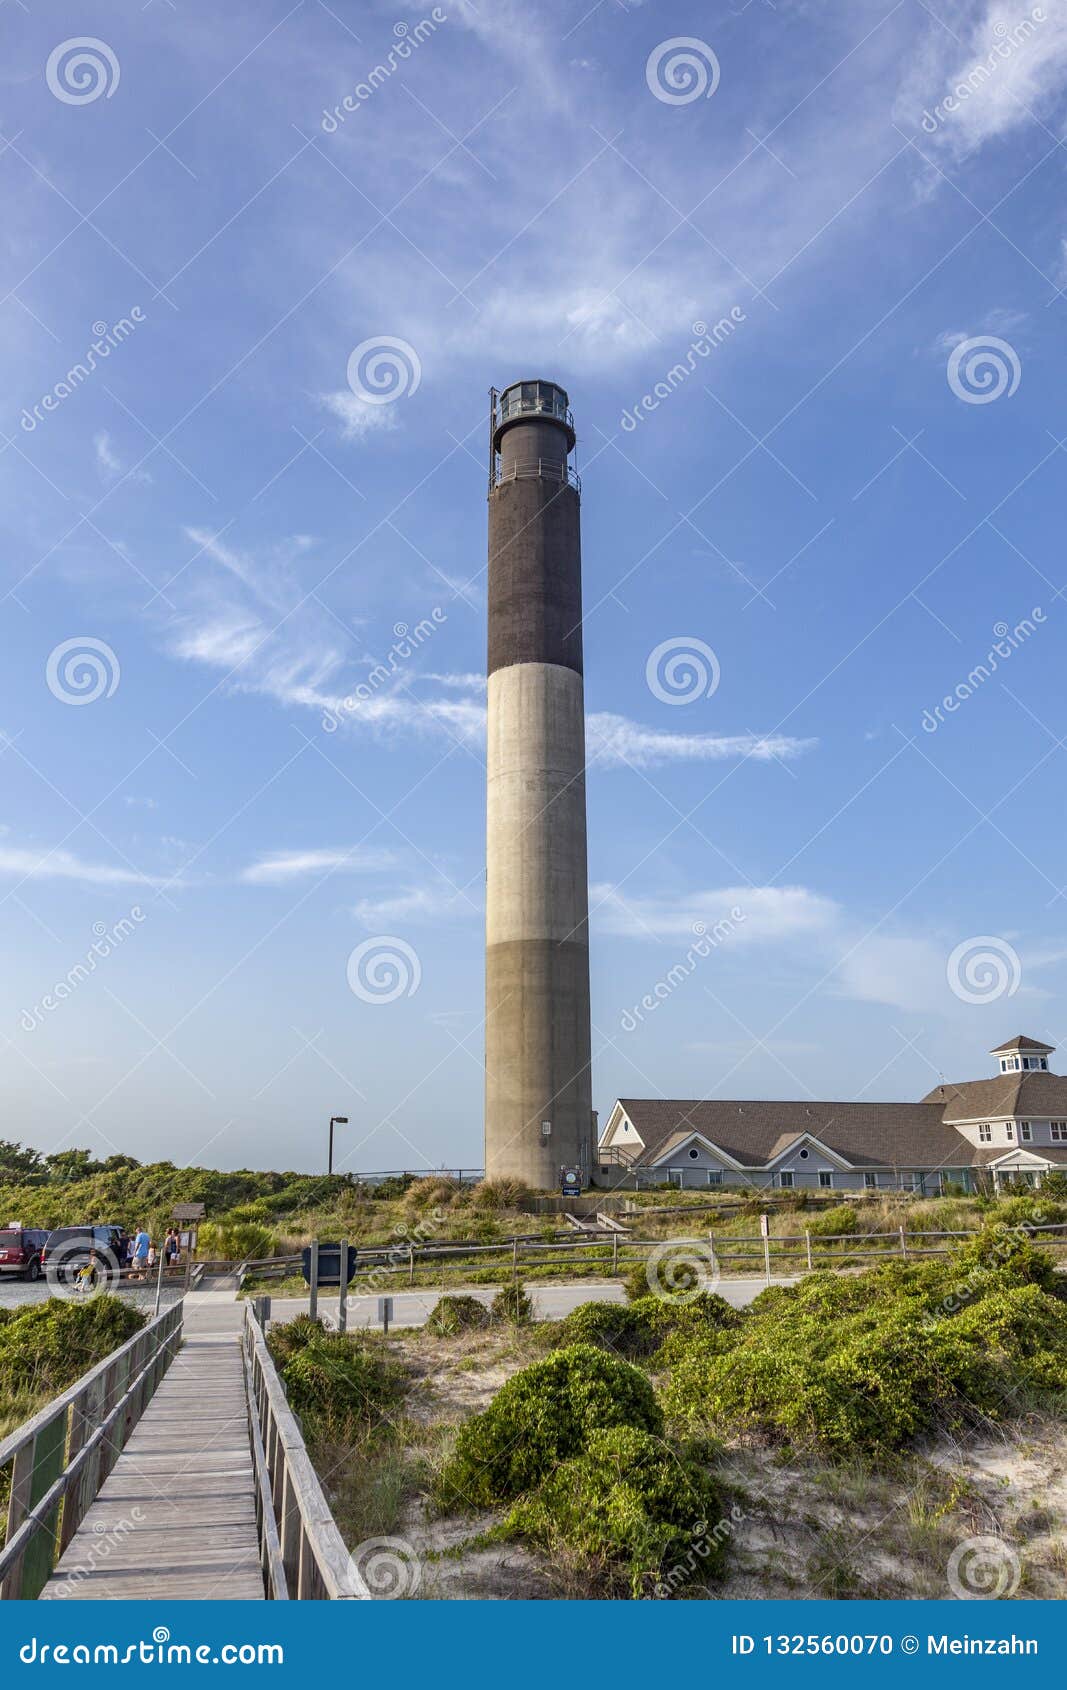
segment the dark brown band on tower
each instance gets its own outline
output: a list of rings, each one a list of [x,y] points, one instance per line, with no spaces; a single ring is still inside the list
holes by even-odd
[[[578,492],[567,483],[534,475],[501,482],[489,497],[488,673],[515,663],[533,662],[554,664],[583,673],[581,616],[580,501]]]

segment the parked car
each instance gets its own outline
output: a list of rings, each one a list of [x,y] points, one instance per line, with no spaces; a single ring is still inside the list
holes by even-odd
[[[0,1274],[15,1274],[32,1281],[37,1281],[42,1270],[42,1252],[49,1235],[47,1230],[11,1225],[0,1229]]]
[[[101,1276],[117,1277],[125,1259],[126,1231],[119,1225],[78,1225],[57,1228],[48,1234],[46,1243],[41,1253],[41,1265],[45,1272],[58,1274],[65,1282],[71,1280],[88,1261],[91,1251],[95,1250]]]

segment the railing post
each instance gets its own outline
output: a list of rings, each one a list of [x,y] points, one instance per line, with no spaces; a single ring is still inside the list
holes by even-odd
[[[906,1240],[905,1229],[903,1223],[899,1228],[899,1237],[902,1257],[906,1260],[908,1255]]]
[[[310,1275],[309,1298],[309,1318],[314,1321],[317,1317],[319,1261],[319,1244],[316,1238],[310,1245]]]
[[[812,1271],[812,1259],[811,1236],[809,1229],[805,1229],[805,1240],[807,1263],[808,1270]]]
[[[339,1254],[339,1295],[338,1318],[338,1331],[344,1334],[347,1324],[347,1289],[348,1243],[347,1238],[341,1238]]]

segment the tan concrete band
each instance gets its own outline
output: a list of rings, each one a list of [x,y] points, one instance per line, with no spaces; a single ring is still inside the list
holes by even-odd
[[[487,767],[487,944],[542,938],[586,944],[588,904],[585,783],[584,696],[582,677],[572,669],[550,664],[522,663],[499,669],[489,677]]]
[[[590,1034],[587,861],[584,774],[584,706],[582,677],[573,669],[544,663],[520,663],[495,671],[489,679],[487,884],[486,1065],[486,1165],[488,1176],[515,1176],[538,1188],[556,1187],[561,1166],[590,1166],[591,1131]]]

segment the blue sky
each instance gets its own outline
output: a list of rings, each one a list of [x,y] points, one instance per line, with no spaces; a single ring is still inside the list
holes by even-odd
[[[9,4],[2,11],[3,633],[1,864],[4,1136],[226,1165],[320,1167],[328,1115],[348,1113],[347,1167],[474,1165],[481,1159],[486,389],[532,373],[559,379],[572,395],[583,484],[595,1106],[625,1095],[906,1098],[990,1067],[984,1051],[1019,1030],[1059,1043],[1065,962],[1062,831],[1065,220],[1067,9],[957,0],[750,0],[746,5],[453,3],[423,10],[350,3]],[[725,915],[721,943],[692,948]]]

